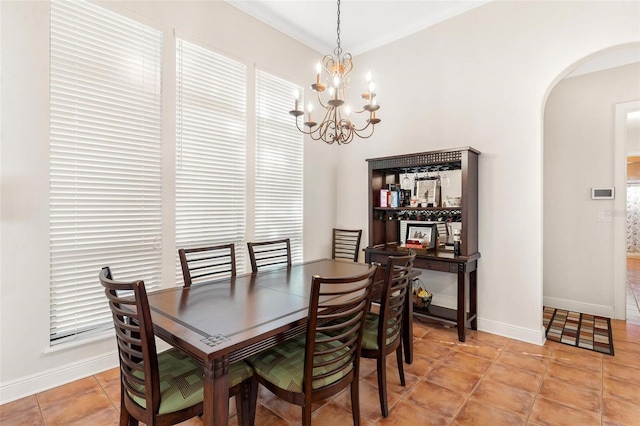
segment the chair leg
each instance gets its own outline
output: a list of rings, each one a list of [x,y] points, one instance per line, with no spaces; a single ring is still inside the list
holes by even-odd
[[[312,405],[311,403],[303,405],[302,408],[302,425],[305,426],[311,426]]]
[[[119,426],[129,426],[130,416],[129,414],[123,405],[121,405],[120,411],[120,415]]]
[[[254,376],[251,378],[246,380],[240,384],[240,391],[236,396],[236,407],[238,422],[239,426],[254,426],[256,410],[257,400],[258,383]]]
[[[396,356],[397,362],[400,381],[401,385],[404,386],[406,385],[404,373],[402,354],[402,344],[400,344],[396,350]]]
[[[139,425],[139,421],[137,419],[130,415],[126,409],[121,408],[120,417],[120,426],[137,426]]]
[[[389,413],[387,401],[386,373],[386,356],[380,353],[377,362],[377,367],[378,385],[380,404],[381,410],[383,417],[388,417]]]
[[[354,426],[360,426],[361,422],[360,416],[359,391],[359,382],[358,377],[355,377],[350,386],[351,390],[351,401],[353,422]]]

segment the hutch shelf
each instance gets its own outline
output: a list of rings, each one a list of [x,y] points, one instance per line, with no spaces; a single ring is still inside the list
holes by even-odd
[[[427,308],[413,307],[413,315],[434,320],[457,327],[459,341],[466,341],[466,327],[477,329],[477,262],[480,257],[478,250],[478,159],[480,152],[470,147],[458,148],[386,157],[368,159],[368,177],[369,195],[368,218],[369,243],[365,250],[365,261],[385,263],[388,256],[407,253],[401,245],[401,230],[403,221],[425,221],[455,223],[461,230],[461,254],[457,256],[451,251],[442,247],[430,250],[419,250],[416,257],[415,268],[440,271],[457,274],[457,308],[453,309],[432,305]],[[459,187],[456,192],[461,195],[461,205],[456,207],[379,207],[380,191],[391,185],[401,186],[402,177],[410,173],[414,174],[421,173],[432,174],[452,172],[459,171]],[[451,236],[440,235],[441,241],[450,242]]]

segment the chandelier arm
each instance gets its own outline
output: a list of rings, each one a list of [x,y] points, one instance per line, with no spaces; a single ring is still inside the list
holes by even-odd
[[[327,127],[330,123],[325,121],[325,122],[321,123],[318,129],[318,137],[326,143],[331,144],[333,143],[333,140],[327,138]]]
[[[335,116],[333,113],[330,118],[323,123],[322,134],[323,139],[325,142],[330,141],[332,143],[336,141],[338,137],[337,130],[335,123]]]
[[[353,126],[350,126],[348,134],[348,141],[344,143],[349,143],[354,139],[354,135],[356,134],[354,130]]]
[[[326,107],[325,114],[321,124],[323,124],[326,122],[330,121],[332,116],[334,112],[334,108],[332,107]]]
[[[319,104],[324,108],[327,109],[329,108],[328,104],[325,104],[322,100],[321,95],[320,97],[320,92],[317,92],[317,96]]]
[[[312,140],[317,141],[321,140],[321,139],[320,135],[316,135],[317,131],[317,130],[309,134],[312,139]]]
[[[336,59],[331,55],[324,55],[322,59],[322,64],[326,73],[330,76],[332,75],[332,70],[335,65],[337,65],[336,63]]]
[[[375,125],[371,125],[371,130],[369,134],[367,135],[366,136],[360,133],[368,128],[370,123],[368,123],[364,128],[360,129],[354,129],[354,133],[360,138],[365,139],[370,138],[373,134],[375,130]]]
[[[344,70],[343,75],[346,76],[350,73],[353,68],[353,59],[351,54],[349,53],[345,53],[343,57],[341,58],[341,62],[344,67]]]
[[[365,130],[371,126],[372,126],[370,122],[367,121],[365,126],[361,128],[356,128],[354,125],[354,131],[359,132],[361,132]]]
[[[296,126],[299,131],[304,134],[308,135],[312,135],[313,131],[307,131],[300,127],[297,120],[296,121]]]
[[[342,144],[346,144],[350,143],[353,139],[353,131],[352,127],[346,124],[341,127],[339,136],[337,140],[340,145]]]
[[[348,134],[348,138],[347,140],[343,142],[343,144],[347,144],[351,142],[354,138],[354,134],[355,134],[352,129]]]
[[[339,127],[339,141],[342,143],[349,143],[353,138],[353,126],[350,121],[348,117],[344,119],[340,119],[338,123]]]

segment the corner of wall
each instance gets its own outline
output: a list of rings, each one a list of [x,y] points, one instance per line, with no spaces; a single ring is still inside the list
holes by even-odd
[[[544,345],[546,339],[544,327],[541,326],[540,329],[529,329],[508,324],[496,321],[478,318],[478,330],[529,343],[541,346]]]

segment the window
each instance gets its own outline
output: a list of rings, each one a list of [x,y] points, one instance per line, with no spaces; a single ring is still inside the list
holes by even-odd
[[[160,32],[86,2],[53,1],[51,5],[50,134],[50,338],[51,345],[91,336],[112,327],[111,315],[98,277],[101,267],[111,266],[117,279],[144,279],[147,287],[159,286],[161,279],[161,54],[162,36]]]
[[[177,39],[177,62],[176,66],[177,84],[176,131],[176,244],[177,282],[181,283],[183,279],[177,254],[177,249],[208,246],[234,242],[236,246],[236,262],[239,272],[244,270],[246,162],[246,66],[242,64],[186,41]]]
[[[256,70],[256,174],[255,197],[255,235],[256,241],[284,238],[291,238],[292,262],[302,262],[303,204],[303,136],[296,128],[294,121],[287,111],[291,109],[292,98],[295,91],[303,92],[300,87],[260,70]]]

